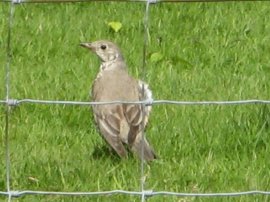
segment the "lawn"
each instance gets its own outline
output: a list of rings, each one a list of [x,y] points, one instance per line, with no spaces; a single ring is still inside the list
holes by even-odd
[[[26,4],[16,5],[12,31],[12,56],[10,80],[10,97],[16,99],[30,98],[37,99],[89,101],[89,90],[98,71],[99,63],[97,57],[79,46],[80,42],[107,39],[114,41],[120,46],[129,68],[129,72],[136,78],[144,77],[151,87],[155,99],[164,99],[190,101],[219,100],[268,99],[270,94],[270,62],[269,58],[270,46],[270,11],[269,2],[199,3],[170,3],[151,5],[150,10],[149,40],[146,55],[146,75],[142,75],[145,3],[91,3],[42,4]],[[270,106],[257,104],[256,105],[212,106],[194,106],[154,105],[146,135],[158,154],[159,159],[145,166],[145,190],[205,193],[212,192],[234,192],[252,190],[270,190],[270,135]],[[139,192],[141,178],[140,161],[130,155],[128,159],[122,160],[108,151],[95,126],[92,113],[89,106],[23,104],[12,108],[10,117],[11,185],[12,190],[75,191],[101,191],[119,189]],[[0,3],[0,76],[1,80],[0,99],[5,99],[5,77],[7,29],[9,9],[9,3]],[[118,195],[94,197],[69,197],[28,195],[11,201],[23,201],[141,201],[139,196]],[[147,201],[195,201],[206,202],[223,201],[237,202],[270,201],[269,196],[251,195],[252,196],[204,198],[163,196],[150,197]],[[0,106],[0,159],[0,191],[6,191],[4,132],[5,121],[4,106]],[[109,27],[108,22],[120,22],[123,26],[117,33]],[[0,201],[6,201],[5,196],[0,196]],[[154,54],[159,56],[155,61]]]

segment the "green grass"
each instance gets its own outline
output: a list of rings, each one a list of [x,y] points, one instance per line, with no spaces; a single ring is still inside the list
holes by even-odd
[[[146,80],[150,85],[156,99],[190,100],[227,100],[250,99],[269,99],[270,91],[269,77],[270,73],[270,19],[268,2],[244,2],[240,3],[222,3],[158,4],[150,7],[149,45],[147,49],[147,67]],[[263,190],[270,190],[269,170],[270,138],[270,107],[265,105],[220,106],[182,106],[160,105],[154,106],[147,132],[148,137],[160,158],[146,167],[146,189],[181,192],[234,192],[258,189]],[[130,73],[136,77],[140,77],[142,64],[144,4],[128,3],[78,3],[76,4],[25,4],[16,6],[12,34],[11,93],[12,98],[20,99],[24,98],[89,101],[89,90],[98,70],[99,60],[93,55],[78,46],[81,41],[91,41],[99,39],[109,39],[116,42],[121,48],[128,64]],[[140,190],[140,162],[132,157],[126,160],[121,160],[107,150],[95,127],[89,107],[24,104],[12,109],[10,121],[11,169],[11,190],[85,191],[97,191],[119,189],[134,191]],[[14,199],[14,201],[140,201],[140,197],[123,195],[92,197],[75,197],[37,196],[33,195]],[[5,99],[4,70],[6,59],[7,24],[9,5],[1,3],[0,8],[0,72],[1,83],[0,92],[1,99]],[[147,201],[225,201],[258,202],[270,200],[268,196],[252,196],[204,198],[161,196],[152,197]],[[4,131],[5,119],[3,106],[1,106],[0,120],[1,142],[0,152],[1,162],[5,162]],[[0,190],[6,190],[5,171],[5,163],[0,163]],[[119,33],[114,33],[106,23],[119,20],[123,26]],[[151,53],[161,52],[163,58],[157,62],[150,62]],[[6,197],[0,196],[0,201],[6,201]]]

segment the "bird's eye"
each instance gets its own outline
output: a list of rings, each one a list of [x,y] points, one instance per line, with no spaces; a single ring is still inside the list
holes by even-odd
[[[101,49],[104,50],[108,47],[105,45],[101,45]]]

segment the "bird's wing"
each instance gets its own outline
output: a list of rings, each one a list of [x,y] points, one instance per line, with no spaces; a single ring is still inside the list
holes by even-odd
[[[143,135],[143,131],[148,121],[149,115],[151,110],[151,106],[137,105],[130,105],[130,104],[124,106],[124,113],[128,123],[130,124],[130,130],[128,136],[128,143],[130,144],[131,148],[131,149],[136,155],[140,157],[141,155],[142,150],[143,152],[143,157],[146,161],[150,161],[156,158],[156,154],[155,153],[144,136]],[[152,93],[149,88],[147,84],[141,81],[138,81],[136,88],[139,94],[139,100],[143,100],[152,99]]]
[[[151,106],[146,106],[146,107],[142,105],[129,104],[123,106],[126,119],[130,126],[130,130],[128,136],[128,140],[129,144],[132,144],[135,140],[137,136],[140,132],[147,124],[149,115],[151,110]],[[135,92],[137,92],[138,99],[141,100],[152,99],[152,93],[149,88],[147,84],[141,81],[135,81],[135,79],[133,83]]]
[[[117,153],[119,156],[124,157],[127,155],[126,149],[125,148],[122,143],[121,136],[119,136],[121,128],[122,123],[121,122],[121,118],[118,112],[108,112],[107,110],[106,114],[102,115],[95,113],[95,119],[99,127],[101,133],[106,140]],[[98,110],[94,110],[94,112],[96,111]]]
[[[144,136],[143,137],[143,132],[145,120],[147,118],[149,118],[145,116],[143,119],[143,114],[146,111],[142,110],[142,105],[127,105],[125,111],[125,115],[127,120],[130,124],[130,128],[128,136],[128,142],[131,147],[131,150],[136,153],[139,157],[141,156],[142,148],[143,146],[143,158],[148,161],[152,160],[156,158],[156,154],[155,153]]]
[[[128,143],[131,144],[135,141],[137,135],[142,128],[143,114],[142,108],[141,105],[134,105],[128,104],[130,105],[125,105],[123,106],[124,110],[124,113],[127,121],[130,127],[130,130],[128,136]]]

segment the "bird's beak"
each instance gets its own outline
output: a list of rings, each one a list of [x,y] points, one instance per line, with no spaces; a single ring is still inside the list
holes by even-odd
[[[85,42],[81,43],[80,42],[80,46],[93,50],[93,45],[92,47],[91,43]]]

